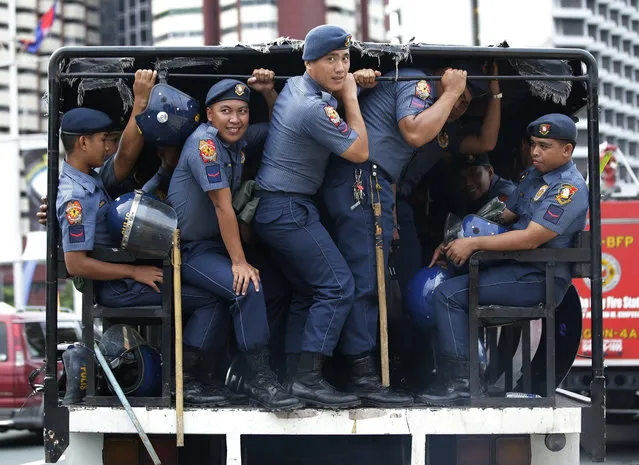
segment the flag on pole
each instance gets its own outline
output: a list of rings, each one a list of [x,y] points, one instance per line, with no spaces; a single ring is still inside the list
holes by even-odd
[[[36,28],[34,40],[24,40],[20,39],[19,41],[22,45],[23,49],[29,53],[37,53],[44,39],[48,34],[52,26],[55,19],[55,11],[57,4],[57,0],[56,0],[51,7],[40,19]]]

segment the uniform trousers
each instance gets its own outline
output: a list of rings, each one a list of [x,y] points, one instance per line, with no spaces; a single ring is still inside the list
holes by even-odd
[[[239,350],[244,352],[266,347],[269,341],[269,331],[264,293],[261,287],[258,293],[251,281],[245,295],[237,295],[233,290],[233,277],[231,261],[226,252],[226,248],[221,240],[209,240],[182,243],[182,280],[189,285],[212,294],[217,304],[217,317],[213,319],[211,328],[206,329],[208,339],[213,347],[219,348],[225,345],[228,332],[228,316],[230,312],[234,327]],[[206,331],[203,326],[200,331]]]
[[[257,191],[260,200],[253,223],[254,230],[264,243],[268,245],[277,263],[292,287],[291,302],[287,319],[285,351],[292,354],[304,351],[332,355],[345,321],[352,305],[354,289],[353,276],[340,252],[320,220],[318,209],[313,199],[309,195]]]
[[[183,343],[203,351],[207,351],[215,348],[216,338],[213,330],[223,319],[224,315],[220,310],[217,299],[211,292],[188,284],[183,282],[182,289],[182,302],[183,310],[188,319],[183,332]],[[153,306],[162,305],[162,294],[158,293],[149,286],[131,279],[121,279],[101,283],[97,290],[97,300],[103,305],[116,308],[120,307]]]
[[[433,299],[438,337],[436,351],[438,356],[464,360],[469,358],[469,330],[468,326],[469,288],[469,275],[463,274],[445,281],[435,289]],[[529,265],[509,264],[480,269],[478,285],[480,305],[497,305],[527,307],[545,302],[545,276],[543,272]],[[556,277],[555,282],[555,303],[560,303],[571,282]]]
[[[379,309],[377,287],[375,228],[375,221],[372,207],[371,184],[376,182],[371,176],[372,162],[355,164],[338,157],[333,157],[328,167],[322,191],[322,198],[327,216],[327,224],[339,249],[346,261],[353,275],[355,284],[354,303],[345,323],[339,346],[340,352],[345,355],[356,355],[374,350],[377,342]],[[390,180],[378,167],[379,196],[381,200],[384,261],[383,270],[387,270],[388,257],[392,240],[394,222],[393,213],[394,198]],[[355,203],[354,193],[356,171],[360,177],[365,197],[356,207],[352,208]],[[377,191],[374,198],[377,202]]]

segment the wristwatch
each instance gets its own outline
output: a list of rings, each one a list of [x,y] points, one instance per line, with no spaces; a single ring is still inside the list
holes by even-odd
[[[503,95],[503,93],[499,92],[501,93],[496,94],[492,94],[492,98],[498,100],[498,99],[502,99]]]

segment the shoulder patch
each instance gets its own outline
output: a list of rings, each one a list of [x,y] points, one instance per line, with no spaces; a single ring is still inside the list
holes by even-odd
[[[547,209],[543,217],[543,219],[548,221],[554,224],[558,224],[559,221],[565,210],[561,207],[553,204],[551,204]]]
[[[201,139],[199,142],[199,153],[204,163],[209,163],[217,161],[217,153],[215,144],[212,139]]]
[[[328,118],[335,127],[339,127],[339,126],[342,122],[342,120],[340,116],[336,110],[330,105],[326,105],[325,107],[324,105],[324,111]]]
[[[549,187],[548,185],[544,185],[542,186],[541,186],[535,195],[533,199],[533,201],[537,201],[542,197]]]
[[[567,204],[571,202],[574,195],[579,189],[571,184],[561,184],[557,193],[556,198],[557,202],[561,205]]]
[[[85,238],[84,225],[78,224],[71,224],[68,231],[69,237],[69,243],[80,243],[85,242]]]
[[[82,206],[78,200],[73,200],[68,202],[65,208],[66,218],[70,225],[80,225],[82,222]]]
[[[429,83],[425,80],[421,80],[417,82],[415,89],[415,95],[419,98],[423,100],[427,100],[430,97],[431,93],[431,88]]]
[[[220,165],[216,163],[215,164],[209,165],[205,167],[207,178],[210,184],[220,183],[221,181],[221,176]]]

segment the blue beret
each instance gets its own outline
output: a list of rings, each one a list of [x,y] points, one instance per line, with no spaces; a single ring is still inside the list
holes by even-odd
[[[142,113],[135,116],[138,127],[146,140],[161,146],[181,146],[189,135],[195,130],[199,123],[199,102],[190,96],[167,84],[159,83],[153,87],[147,107]]]
[[[480,154],[478,155],[465,155],[463,160],[465,166],[491,166],[490,157],[486,154]]]
[[[74,135],[86,135],[110,131],[113,127],[113,123],[110,117],[104,112],[88,108],[75,108],[68,111],[63,115],[61,123],[61,132],[65,134]]]
[[[335,50],[341,50],[349,48],[353,37],[340,27],[331,25],[321,25],[312,29],[306,36],[304,43],[304,47],[302,59],[305,61],[311,61],[316,60],[329,53]]]
[[[248,103],[250,99],[250,88],[245,84],[237,80],[231,79],[223,79],[211,87],[208,92],[206,97],[205,106],[207,107],[210,105],[219,101],[228,100],[241,100]]]
[[[532,122],[527,127],[527,133],[531,136],[541,138],[558,139],[570,141],[575,143],[577,138],[577,130],[576,125],[572,118],[566,115],[557,113],[545,115]]]

